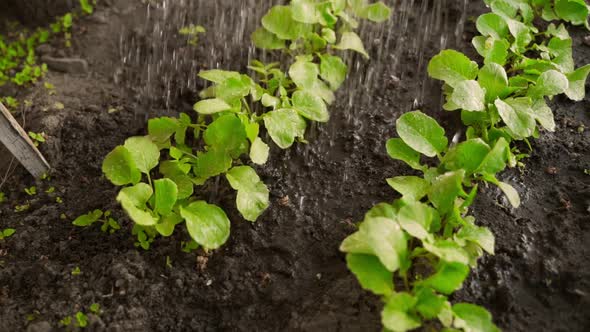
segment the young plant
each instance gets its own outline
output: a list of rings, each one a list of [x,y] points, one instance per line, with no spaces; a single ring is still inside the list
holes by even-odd
[[[589,8],[577,1],[544,1],[486,0],[492,11],[479,17],[476,24],[481,36],[474,37],[473,44],[485,61],[482,67],[458,51],[444,50],[430,61],[428,71],[431,77],[444,81],[445,111],[461,111],[461,118],[466,127],[466,140],[449,145],[444,129],[432,118],[418,111],[405,114],[398,119],[396,127],[399,138],[388,140],[386,148],[391,158],[402,161],[424,175],[420,176],[403,176],[387,179],[388,184],[402,196],[391,203],[380,203],[367,213],[357,232],[345,239],[341,246],[349,268],[357,277],[362,287],[382,297],[385,305],[381,315],[383,326],[390,331],[411,331],[436,318],[447,329],[461,329],[465,331],[498,331],[489,312],[478,306],[465,303],[451,304],[447,297],[461,287],[470,270],[484,253],[494,254],[494,235],[487,228],[478,226],[469,212],[481,182],[492,183],[502,190],[513,207],[521,205],[517,190],[496,176],[507,167],[515,167],[524,156],[513,143],[523,140],[531,150],[529,139],[538,137],[541,129],[555,131],[555,124],[551,110],[545,100],[562,93],[572,100],[582,100],[585,94],[584,88],[590,65],[575,69],[571,49],[572,41],[564,25],[549,24],[543,33],[533,23],[536,14],[550,20],[561,18],[574,24],[584,24]],[[437,158],[425,164],[423,158]]]
[[[157,235],[170,236],[177,225],[184,223],[192,239],[205,249],[216,249],[228,240],[230,229],[230,221],[222,209],[203,200],[195,187],[207,186],[210,181],[223,175],[233,189],[237,191],[236,204],[244,219],[254,223],[269,205],[269,190],[252,167],[246,164],[244,156],[249,156],[252,163],[260,165],[267,161],[270,147],[259,135],[263,126],[278,148],[287,149],[297,141],[305,143],[304,136],[309,121],[324,122],[329,120],[328,105],[334,101],[334,91],[340,87],[347,75],[347,66],[335,51],[354,50],[368,57],[359,36],[354,32],[358,25],[358,17],[377,22],[385,21],[390,15],[390,9],[382,3],[332,0],[323,2],[294,0],[289,6],[273,6],[262,20],[262,27],[252,35],[253,42],[258,48],[282,50],[296,57],[285,73],[277,63],[265,64],[254,60],[249,68],[256,73],[256,78],[237,72],[214,69],[202,72],[198,75],[213,85],[200,93],[202,99],[194,105],[195,115],[181,114],[179,118],[163,117],[149,120],[147,136],[130,138],[122,145],[115,148],[106,158],[103,164],[103,172],[114,185],[125,186],[116,198],[135,224],[132,232],[138,236],[137,245],[147,250]]]
[[[101,232],[108,233],[112,234],[121,228],[119,224],[116,220],[111,217],[111,210],[104,211],[98,209],[86,214],[81,216],[76,219],[72,222],[73,225],[81,227],[89,227],[97,222],[101,222]]]
[[[13,235],[16,231],[16,230],[11,228],[7,228],[0,231],[0,240],[3,240]]]
[[[179,30],[179,34],[185,36],[188,38],[187,42],[189,45],[196,46],[198,45],[199,38],[199,34],[205,33],[207,30],[203,27],[199,25],[195,25],[191,24],[191,25],[184,27]]]

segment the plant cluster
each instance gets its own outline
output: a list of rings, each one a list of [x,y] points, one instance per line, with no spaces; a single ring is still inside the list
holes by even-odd
[[[246,220],[253,222],[269,207],[269,191],[254,169],[241,158],[248,155],[252,163],[260,165],[267,161],[270,147],[259,135],[263,126],[275,144],[282,149],[289,148],[296,140],[303,143],[308,121],[327,122],[329,117],[327,106],[335,100],[334,91],[338,89],[347,75],[347,66],[335,52],[339,50],[354,50],[368,57],[360,37],[355,32],[360,17],[380,23],[390,17],[390,9],[381,2],[371,4],[367,1],[349,0],[293,0],[288,6],[273,6],[262,19],[262,27],[253,33],[252,40],[257,47],[268,50],[282,50],[294,56],[295,61],[284,72],[278,63],[265,64],[254,60],[249,68],[257,74],[251,76],[232,71],[216,70],[203,71],[198,75],[213,85],[200,93],[202,100],[194,104],[195,116],[182,114],[177,118],[166,117],[151,119],[148,124],[148,136],[128,138],[124,145],[116,147],[105,159],[101,170],[114,185],[125,186],[119,193],[116,199],[134,222],[133,232],[146,250],[157,235],[170,236],[177,225],[184,222],[192,239],[205,249],[216,249],[227,241],[230,231],[230,220],[221,208],[205,201],[195,187],[203,186],[222,175],[237,192],[236,207]]]
[[[98,222],[102,223],[101,228],[102,233],[108,233],[112,234],[121,228],[118,222],[111,215],[111,210],[103,211],[98,209],[93,211],[79,217],[72,222],[73,225],[81,227],[89,227]]]
[[[363,288],[381,296],[385,304],[381,316],[383,325],[387,331],[408,331],[429,323],[431,327],[443,327],[447,331],[498,331],[489,312],[483,308],[469,303],[450,304],[448,297],[461,287],[470,270],[484,253],[494,254],[495,238],[489,229],[477,225],[469,210],[482,183],[496,185],[503,191],[513,207],[520,205],[519,193],[510,185],[499,180],[497,175],[507,167],[515,167],[525,155],[519,151],[520,141],[530,148],[529,139],[538,137],[540,130],[555,131],[553,114],[546,100],[562,93],[574,101],[583,100],[585,93],[585,82],[590,69],[590,65],[575,69],[572,54],[572,40],[563,24],[546,24],[544,30],[533,24],[537,16],[549,21],[560,19],[576,25],[587,24],[588,8],[583,0],[484,0],[492,11],[477,18],[476,25],[480,35],[473,39],[474,46],[483,59],[482,66],[455,50],[443,50],[429,62],[428,71],[430,76],[444,82],[443,90],[446,97],[445,110],[459,111],[466,128],[464,141],[449,143],[445,131],[434,119],[419,111],[406,113],[397,120],[396,129],[399,137],[388,140],[386,147],[390,157],[404,162],[415,170],[421,172],[423,176],[400,176],[387,179],[388,184],[402,196],[391,203],[379,203],[368,212],[356,231],[340,244],[349,268],[356,276]]]
[[[198,45],[199,35],[206,32],[206,30],[203,26],[191,24],[191,25],[184,27],[179,30],[179,34],[188,38],[187,40],[187,44],[189,45],[196,46]]]

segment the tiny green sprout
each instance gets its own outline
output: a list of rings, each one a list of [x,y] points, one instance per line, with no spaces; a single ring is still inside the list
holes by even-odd
[[[37,133],[30,131],[28,133],[29,137],[33,140],[33,144],[37,147],[40,145],[38,144],[44,143],[46,142],[45,133]]]
[[[60,216],[61,221],[62,220],[66,220],[67,219],[67,215],[64,213],[63,212]]]
[[[119,224],[116,220],[111,217],[111,211],[109,210],[103,213],[103,211],[97,209],[93,211],[79,217],[71,223],[74,225],[81,227],[88,227],[95,223],[99,221],[102,223],[101,228],[101,232],[108,232],[112,234],[121,228]]]
[[[81,274],[81,270],[80,267],[76,266],[76,267],[72,269],[71,274],[73,276],[77,276]]]
[[[24,212],[29,210],[30,208],[30,204],[24,204],[20,205],[16,205],[15,208],[15,212]]]
[[[56,188],[52,186],[53,187],[51,187],[46,190],[45,189],[45,193],[50,194],[50,193],[54,193],[56,189]]]
[[[191,24],[191,25],[184,27],[179,30],[179,34],[188,37],[188,41],[186,42],[190,45],[195,46],[198,46],[199,34],[207,32],[206,31],[206,30],[203,26]]]
[[[82,10],[84,14],[89,15],[93,13],[94,9],[93,5],[91,4],[89,0],[80,0],[80,5]]]
[[[181,244],[181,250],[186,253],[190,253],[194,250],[198,249],[199,248],[199,244],[196,241],[192,240],[190,241],[182,241]]]
[[[107,114],[112,114],[118,112],[118,109],[113,107],[112,107],[110,108],[109,108],[107,112],[109,113]]]
[[[32,186],[28,188],[26,188],[24,189],[25,193],[30,196],[33,196],[37,194],[37,188],[36,186]]]
[[[41,177],[41,180],[49,180],[51,179],[48,173],[44,173]]]
[[[65,317],[59,321],[60,325],[64,326],[65,327],[69,326],[72,322],[72,320],[71,316],[67,316]]]
[[[0,204],[6,202],[7,198],[6,200],[6,196],[5,193],[1,192],[0,193]]]
[[[44,87],[48,90],[54,90],[55,88],[56,87],[52,84],[48,82],[44,82]]]
[[[97,303],[92,303],[90,307],[90,311],[95,314],[98,315],[100,314],[100,305]]]
[[[590,175],[590,169],[584,169],[584,173],[587,175]],[[0,201],[1,203],[1,199]]]
[[[7,97],[1,98],[0,97],[0,102],[2,102],[7,108],[12,109],[16,109],[19,105],[18,100],[12,97],[8,96]]]
[[[54,109],[57,110],[62,110],[66,107],[65,106],[63,103],[59,102],[55,102],[53,106]]]
[[[172,262],[170,256],[166,256],[166,267],[172,269],[173,265],[172,267]]]
[[[0,240],[4,240],[4,239],[9,237],[13,235],[16,231],[16,230],[11,228],[7,228],[1,231],[0,232]]]
[[[80,311],[78,312],[77,312],[75,316],[76,316],[77,325],[80,327],[84,328],[85,327],[88,325],[88,319],[87,315]]]
[[[63,199],[62,198],[58,196],[55,201],[57,201],[55,202],[61,204],[63,203]]]

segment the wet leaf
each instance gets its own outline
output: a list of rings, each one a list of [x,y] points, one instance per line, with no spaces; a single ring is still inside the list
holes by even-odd
[[[131,153],[123,146],[118,146],[111,152],[105,158],[102,165],[102,171],[109,180],[114,184],[118,186],[121,186],[129,184],[135,184],[141,180],[141,173],[137,167]]]
[[[400,176],[396,177],[387,179],[387,183],[394,189],[398,192],[405,198],[410,201],[418,201],[422,199],[427,194],[430,187],[430,183],[422,178],[415,176]]]
[[[329,119],[329,115],[326,104],[324,102],[321,97],[318,96],[310,91],[306,90],[300,90],[293,93],[292,97],[292,101],[293,107],[300,115],[308,119],[319,122],[327,122]]]
[[[476,78],[478,71],[478,65],[463,54],[454,50],[444,50],[431,59],[428,68],[428,72],[431,77],[443,81],[452,87],[455,87],[460,82],[467,80],[472,80]]]
[[[236,200],[238,209],[244,218],[249,221],[253,222],[269,207],[269,191],[265,184],[260,179],[254,169],[248,166],[240,166],[232,168],[232,169],[225,175],[233,189],[238,191]]]
[[[354,273],[359,282],[364,289],[372,292],[375,294],[389,296],[393,291],[393,273],[387,270],[381,263],[378,258],[372,255],[350,253],[346,255],[347,265],[350,271]]]
[[[306,24],[296,21],[293,17],[293,12],[290,6],[274,6],[269,11],[262,19],[262,24],[265,29],[278,36],[278,38],[285,40],[294,40],[302,36],[308,31],[310,30],[310,26]]]
[[[445,136],[444,129],[432,118],[419,111],[404,113],[397,121],[397,131],[399,135],[408,146],[417,151],[429,157],[433,157],[445,150],[447,146],[448,140]]]
[[[334,46],[334,48],[344,50],[352,50],[362,54],[366,59],[370,58],[366,50],[365,50],[363,42],[357,34],[353,32],[344,32],[341,38],[340,43]]]
[[[392,159],[399,160],[406,162],[408,165],[414,169],[420,170],[424,168],[420,163],[420,153],[416,151],[407,145],[402,139],[398,138],[388,139],[386,146],[387,152]]]
[[[176,184],[170,179],[165,178],[163,179],[159,179],[154,181],[155,193],[155,211],[159,213],[160,215],[165,216],[171,213],[173,208],[176,203],[178,195],[178,189]]]
[[[186,225],[191,238],[200,245],[208,249],[217,249],[227,241],[230,233],[230,222],[225,213],[222,209],[215,205],[209,204],[203,201],[196,201],[180,209],[181,215],[186,221]]]
[[[216,98],[212,99],[201,100],[194,105],[194,110],[200,114],[212,114],[224,111],[230,110],[232,107],[223,100],[221,99]]]
[[[459,109],[476,112],[485,111],[485,107],[484,103],[485,99],[485,92],[476,80],[467,80],[456,83],[455,88],[446,104],[443,106],[445,110],[455,110]]]
[[[339,56],[325,55],[320,56],[321,61],[320,68],[320,74],[323,79],[330,84],[330,88],[335,91],[340,87],[346,78],[348,70],[347,66]]]
[[[135,164],[139,170],[143,173],[148,174],[150,170],[151,170],[157,166],[159,161],[160,156],[160,152],[158,146],[154,143],[147,137],[131,137],[126,140],[124,146],[128,151]]]
[[[306,127],[307,126],[305,121],[294,109],[280,109],[265,114],[264,122],[269,134],[274,142],[281,148],[284,149],[289,148],[294,142],[296,137],[303,138],[305,133]]]
[[[465,331],[476,332],[499,332],[500,330],[493,324],[491,315],[488,311],[481,307],[476,305],[465,303],[460,303],[453,305],[452,309],[455,317],[454,323],[454,327],[462,329]]]
[[[441,293],[448,295],[461,288],[462,284],[469,273],[469,269],[468,265],[461,263],[454,262],[450,263],[443,263],[439,265],[435,274],[424,280],[423,284],[426,286],[431,287]]]
[[[250,158],[255,164],[262,165],[266,163],[268,159],[269,155],[269,151],[270,149],[268,145],[258,137],[257,137],[252,144],[250,152]]]

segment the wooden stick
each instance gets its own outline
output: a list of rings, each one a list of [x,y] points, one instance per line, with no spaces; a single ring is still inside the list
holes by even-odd
[[[14,118],[4,105],[0,101],[0,141],[12,154],[28,171],[32,175],[37,178],[42,176],[47,173],[50,167],[48,163],[43,156],[35,146],[27,134]],[[4,156],[0,156],[0,158],[4,158]]]

